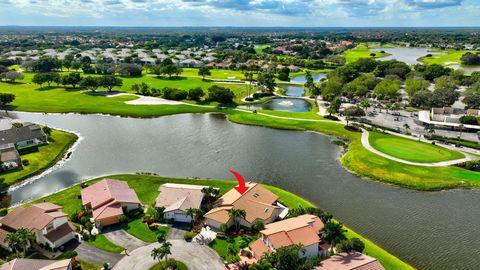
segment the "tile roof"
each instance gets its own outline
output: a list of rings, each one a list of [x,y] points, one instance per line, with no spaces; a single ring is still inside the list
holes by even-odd
[[[253,223],[256,219],[265,220],[269,219],[279,207],[273,204],[278,200],[278,196],[267,190],[257,183],[248,182],[246,185],[248,189],[244,194],[240,194],[237,190],[232,189],[223,195],[216,203],[217,207],[205,214],[205,218],[209,218],[222,223],[227,223],[229,219],[228,210],[233,208],[244,209],[246,213],[246,222]]]
[[[41,128],[37,124],[28,125],[23,127],[7,129],[8,130],[0,130],[0,144],[17,143],[23,141],[35,139],[39,139],[43,140],[45,139],[45,135]]]
[[[255,259],[260,260],[263,254],[266,253],[271,253],[271,251],[269,247],[264,243],[262,239],[258,239],[249,245],[250,248],[253,252]]]
[[[17,258],[6,263],[0,266],[0,270],[67,270],[71,264],[71,259],[69,259],[58,261],[51,260],[31,259]]]
[[[89,205],[93,210],[93,215],[94,219],[120,215],[123,214],[120,203],[136,203],[141,204],[134,190],[130,188],[126,182],[112,179],[103,179],[103,180],[81,190],[82,204],[85,205]]]
[[[30,205],[26,208],[17,207],[12,211],[2,218],[0,220],[1,224],[15,230],[21,228],[34,229],[41,230],[56,218],[61,217],[67,216],[68,215],[61,211],[61,207],[57,205],[50,203],[39,203]]]
[[[333,256],[325,260],[321,261],[321,264],[314,269],[317,270],[383,270],[385,269],[376,259],[361,253],[355,252],[351,253],[341,253]]]
[[[66,222],[60,226],[44,235],[50,242],[54,243],[58,240],[70,233],[74,232],[76,229],[74,225],[69,222]]]
[[[155,207],[165,207],[165,212],[176,210],[180,210],[185,211],[189,208],[200,208],[204,195],[202,191],[206,186],[189,185],[185,185],[173,184],[168,183],[160,186],[159,190],[160,194],[157,196]]]

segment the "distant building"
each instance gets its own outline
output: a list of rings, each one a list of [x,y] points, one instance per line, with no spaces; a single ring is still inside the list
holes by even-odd
[[[318,216],[311,215],[303,215],[296,217],[287,219],[266,225],[264,230],[260,231],[261,237],[250,245],[250,249],[252,250],[254,256],[258,261],[264,253],[268,253],[275,252],[276,249],[287,246],[301,244],[303,248],[303,252],[299,255],[302,257],[312,258],[318,256],[320,248],[319,247],[320,239],[319,234],[325,226]]]
[[[200,209],[204,194],[201,190],[207,186],[187,185],[167,183],[160,186],[159,190],[160,194],[157,196],[155,207],[165,207],[164,214],[164,218],[168,219],[172,219],[178,222],[192,222],[191,217],[186,215],[187,209],[191,208],[195,208]]]
[[[229,216],[229,210],[233,209],[233,208],[246,210],[246,218],[240,221],[240,224],[245,227],[251,228],[253,223],[258,220],[264,224],[268,224],[273,222],[280,216],[283,211],[287,211],[289,210],[277,203],[278,196],[269,191],[261,186],[260,184],[250,182],[245,184],[249,188],[245,193],[241,194],[236,190],[232,189],[226,193],[215,203],[217,206],[204,215],[205,223],[209,226],[219,229],[222,224],[227,224],[227,226],[231,226],[235,223]]]
[[[460,119],[463,116],[471,116],[480,117],[480,109],[467,109],[467,110],[449,107],[444,107],[442,108],[432,108],[431,111],[420,111],[418,115],[418,119],[421,123],[426,124],[433,125],[441,127],[460,128],[461,125],[465,130],[480,130],[480,125],[461,124]]]
[[[72,259],[59,260],[59,261],[52,260],[34,259],[17,258],[7,262],[0,266],[0,270],[72,270]]]
[[[37,243],[47,245],[53,248],[57,248],[61,246],[74,238],[75,227],[67,219],[67,214],[62,211],[62,207],[51,203],[39,203],[37,204],[32,204],[25,208],[18,207],[0,219],[0,246],[9,249],[8,244],[5,240],[7,235],[21,228],[30,229],[35,233]]]
[[[118,223],[120,218],[125,213],[140,208],[140,202],[134,190],[130,188],[126,182],[112,179],[104,179],[81,190],[82,205],[85,207],[92,210],[92,214],[97,226],[101,227]]]

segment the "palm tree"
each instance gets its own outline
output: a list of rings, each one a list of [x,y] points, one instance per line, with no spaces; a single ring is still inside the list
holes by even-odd
[[[155,248],[151,251],[151,257],[155,258],[154,259],[159,261],[159,263],[165,258],[166,263],[168,266],[168,255],[172,254],[170,249],[172,244],[171,243],[167,241],[162,244],[162,246]]]
[[[246,218],[246,211],[243,209],[237,209],[233,208],[228,211],[229,216],[234,222],[236,225],[238,231],[240,227],[240,220]]]
[[[247,98],[248,96],[249,98],[251,89],[253,78],[253,72],[249,72],[248,71],[244,72],[245,79],[248,81],[249,81],[249,86],[247,94]]]
[[[12,233],[7,235],[5,240],[11,248],[17,251],[20,249],[22,249],[23,254],[27,254],[26,253],[28,249],[35,240],[35,234],[31,231],[27,229],[23,228],[19,228],[15,233]]]
[[[346,230],[344,229],[342,224],[336,221],[330,220],[325,224],[324,233],[324,239],[331,243],[332,252],[336,244],[345,239],[345,234]]]
[[[201,217],[203,213],[200,209],[196,208],[188,208],[186,211],[186,216],[187,216],[191,217],[192,221],[192,225],[194,225],[197,220]]]
[[[402,126],[406,129],[406,133],[409,133],[410,126],[406,123]]]
[[[460,131],[459,138],[460,140],[461,138],[464,126],[463,124],[460,124],[458,127]]]

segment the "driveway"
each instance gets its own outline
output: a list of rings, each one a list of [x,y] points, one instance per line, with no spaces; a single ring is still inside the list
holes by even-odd
[[[185,223],[174,223],[170,228],[169,232],[166,238],[168,240],[175,239],[179,240],[183,240],[185,232],[187,232],[189,227],[189,224]]]
[[[168,257],[173,258],[186,264],[189,270],[224,270],[225,268],[221,259],[215,251],[207,246],[187,242],[183,240],[178,240],[174,239],[168,241],[172,243],[171,252],[173,254]],[[148,269],[155,264],[159,261],[154,260],[150,255],[153,248],[161,246],[161,243],[154,243],[147,246],[141,247],[129,253],[129,255],[122,258],[112,269],[117,270]]]
[[[129,252],[140,247],[148,245],[149,244],[131,235],[124,230],[118,225],[114,225],[116,226],[110,226],[103,229],[101,233],[105,235],[105,237],[115,244],[122,247],[126,248]]]
[[[115,253],[111,253],[97,248],[83,243],[81,243],[76,240],[72,240],[64,246],[68,250],[74,250],[78,253],[77,257],[81,260],[101,265],[106,262],[110,262],[110,265],[114,265],[120,261],[124,256],[120,254]]]

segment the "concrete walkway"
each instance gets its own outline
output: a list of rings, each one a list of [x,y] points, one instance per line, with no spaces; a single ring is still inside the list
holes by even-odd
[[[362,145],[369,151],[388,159],[405,164],[418,166],[429,167],[437,167],[454,165],[460,163],[468,161],[475,159],[465,153],[463,153],[466,157],[461,159],[446,161],[431,163],[426,163],[412,162],[394,157],[377,150],[370,145],[369,140],[369,132],[365,130],[363,130],[361,141]],[[449,147],[445,147],[443,148],[447,148]]]
[[[128,252],[130,252],[140,247],[147,245],[148,243],[145,242],[131,235],[124,230],[119,226],[113,226],[111,227],[105,228],[102,232],[108,240],[119,246],[126,248]]]
[[[171,252],[173,254],[168,257],[173,258],[186,264],[189,270],[224,270],[225,268],[221,259],[215,251],[207,246],[200,245],[195,243],[190,243],[183,240],[175,240],[168,240],[172,243]],[[123,270],[144,269],[148,269],[158,262],[152,258],[150,254],[153,248],[160,247],[161,243],[154,243],[147,246],[141,247],[133,251],[127,256],[123,257],[113,268],[113,270]]]

